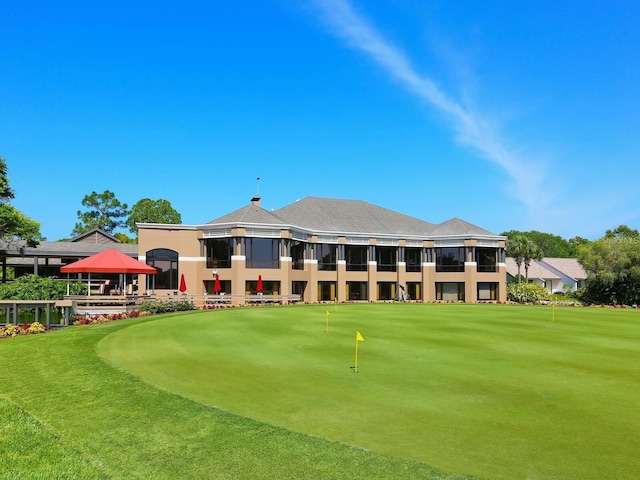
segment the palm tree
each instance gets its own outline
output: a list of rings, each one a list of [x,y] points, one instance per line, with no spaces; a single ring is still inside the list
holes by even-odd
[[[526,236],[518,235],[508,240],[506,251],[507,255],[514,259],[518,268],[518,281],[520,284],[521,278],[520,271],[523,264],[525,268],[525,276],[527,284],[528,282],[528,272],[532,260],[540,260],[543,256],[543,252],[535,242]]]
[[[523,245],[523,257],[525,268],[525,273],[526,281],[528,284],[528,271],[532,260],[541,260],[543,257],[543,253],[539,246],[528,238],[525,238],[525,241]]]
[[[524,261],[525,244],[528,239],[522,235],[518,235],[508,240],[506,248],[506,252],[507,256],[514,258],[515,262],[517,266],[518,270],[517,278],[519,284],[521,280],[520,270],[521,272],[521,267]]]

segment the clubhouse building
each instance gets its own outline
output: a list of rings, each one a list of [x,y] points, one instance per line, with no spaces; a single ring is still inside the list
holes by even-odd
[[[260,197],[256,196],[246,206],[203,225],[138,224],[138,259],[156,268],[159,274],[153,276],[140,276],[139,289],[161,294],[177,294],[183,290],[192,295],[227,295],[234,304],[243,304],[248,296],[259,294],[280,297],[285,304],[290,300],[309,302],[388,301],[407,298],[413,301],[506,302],[506,237],[497,235],[457,218],[438,224],[433,224],[362,201],[308,197],[274,211],[268,211],[260,206]]]

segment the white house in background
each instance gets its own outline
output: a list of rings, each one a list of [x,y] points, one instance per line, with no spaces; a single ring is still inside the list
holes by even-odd
[[[531,261],[528,271],[528,278],[530,283],[534,283],[539,285],[551,292],[556,291],[562,277],[534,261]],[[515,278],[518,273],[518,268],[514,258],[508,257],[506,259],[507,278],[510,282]],[[527,275],[524,264],[521,264],[520,273],[523,277]]]
[[[552,292],[559,291],[563,292],[568,290],[575,291],[579,288],[584,286],[587,278],[587,273],[577,259],[571,258],[544,258],[538,263],[561,277],[561,283],[558,289],[552,290]]]
[[[529,281],[542,286],[552,293],[557,292],[574,291],[578,288],[584,286],[587,275],[583,268],[575,258],[544,258],[539,261],[531,261],[528,274]],[[507,256],[506,261],[507,276],[508,280],[513,280],[518,273],[517,264],[513,258]],[[525,277],[525,269],[523,264],[519,272]]]

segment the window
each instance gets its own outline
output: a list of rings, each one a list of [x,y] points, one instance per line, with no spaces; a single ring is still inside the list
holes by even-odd
[[[304,270],[304,258],[305,244],[301,242],[295,241],[292,244],[291,249],[292,265],[292,269],[297,270]]]
[[[336,271],[337,259],[337,245],[325,244],[315,244],[316,253],[316,257],[318,261],[318,270],[331,271]]]
[[[368,246],[346,246],[345,252],[346,258],[346,271],[367,271],[367,256]]]
[[[306,281],[293,281],[292,283],[291,292],[292,294],[301,295],[301,299],[302,298],[304,297],[304,293],[307,283]]]
[[[378,282],[377,286],[378,290],[378,300],[392,300],[396,299],[396,282]]]
[[[347,291],[347,300],[368,300],[367,289],[368,283],[366,282],[349,281],[346,285]]]
[[[253,238],[245,238],[245,245],[246,267],[249,268],[270,268],[275,269],[279,268],[279,239]]]
[[[476,252],[477,272],[496,272],[497,270],[496,257],[497,259],[497,249],[493,248],[487,248],[477,247]]]
[[[228,238],[222,238],[218,239],[205,239],[206,255],[206,268],[231,268],[231,258],[233,250],[232,243],[234,239]]]
[[[375,252],[376,252],[377,270],[378,271],[394,272],[397,271],[397,247],[376,247]]]
[[[405,248],[405,254],[406,272],[420,272],[421,266],[421,248]]]
[[[445,301],[465,301],[465,284],[461,282],[438,282],[435,284],[436,290],[436,300]]]
[[[480,282],[477,284],[478,292],[478,300],[491,301],[497,300],[498,283]]]
[[[262,283],[263,287],[262,294],[267,295],[279,295],[280,291],[280,281],[273,281],[263,280]],[[257,288],[258,284],[258,280],[251,280],[245,282],[245,293],[248,295],[254,295],[258,293]]]
[[[172,250],[166,249],[155,249],[146,252],[146,261],[147,265],[156,268],[157,272],[155,280],[155,288],[160,289],[178,289],[178,253]]]
[[[406,290],[410,300],[422,300],[421,287],[421,283],[419,282],[408,282],[406,286]]]
[[[318,284],[318,301],[334,301],[336,297],[336,282],[328,281],[319,281]]]
[[[444,248],[435,248],[436,258],[436,272],[464,272],[464,247],[448,247]]]

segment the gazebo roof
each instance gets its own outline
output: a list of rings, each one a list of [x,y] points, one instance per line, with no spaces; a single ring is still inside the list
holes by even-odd
[[[156,269],[145,264],[115,249],[111,248],[91,256],[65,266],[60,269],[61,273],[88,273],[126,273],[149,274],[157,274]]]

